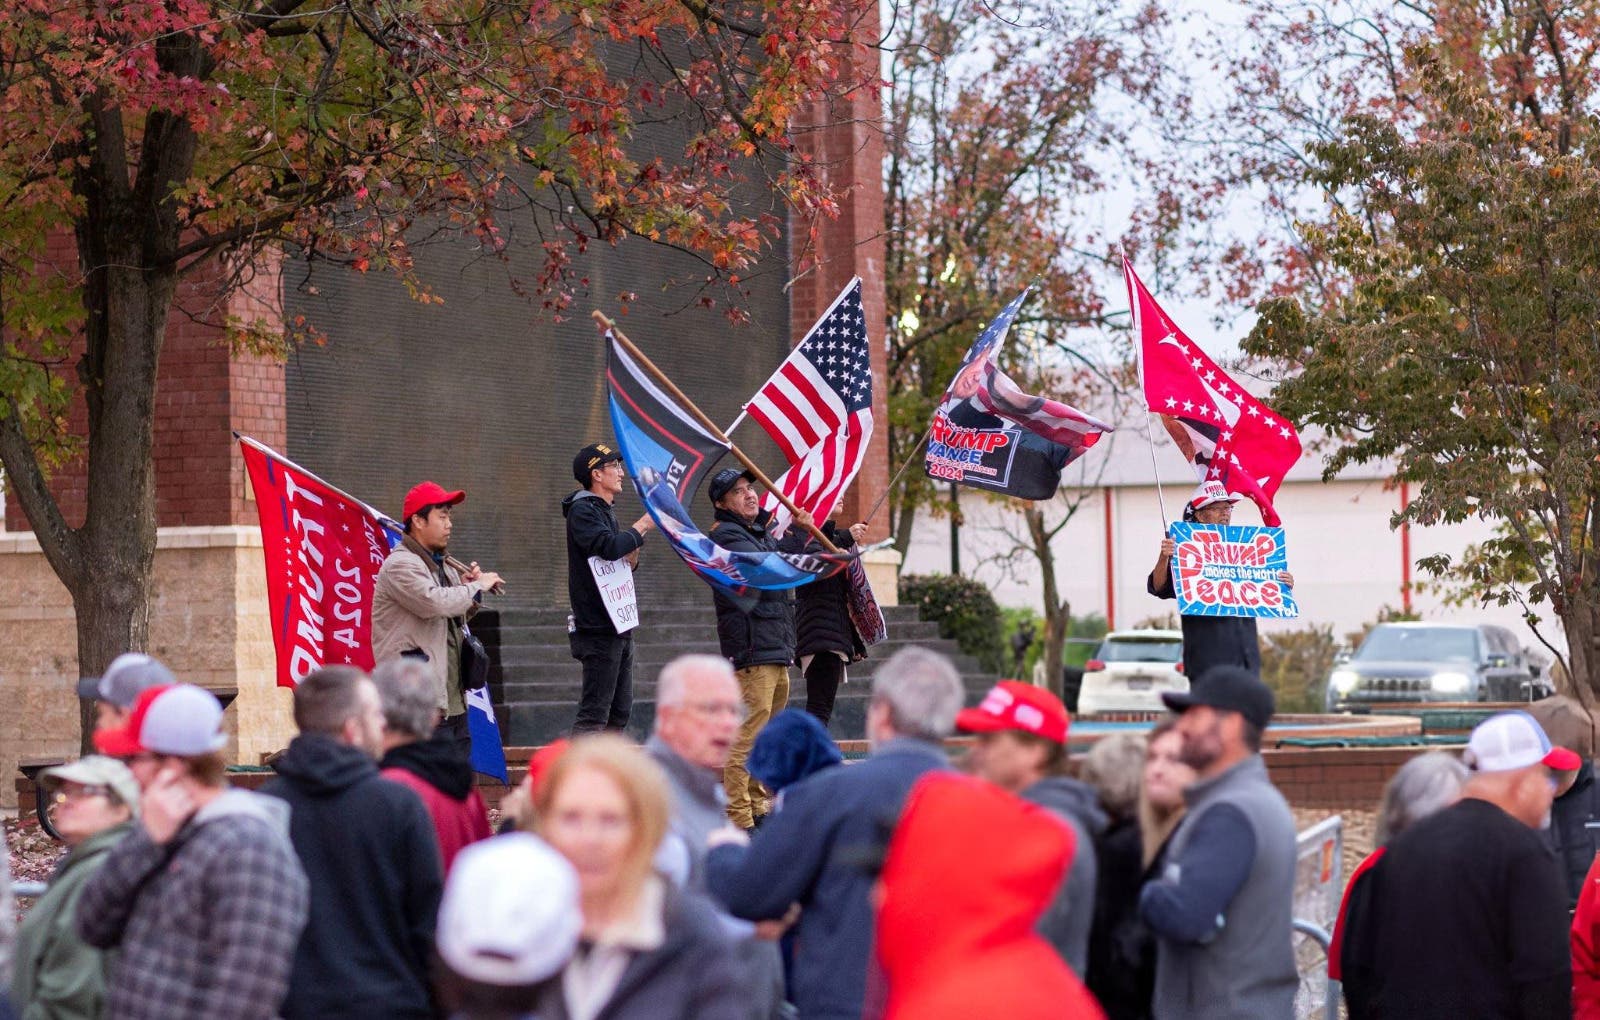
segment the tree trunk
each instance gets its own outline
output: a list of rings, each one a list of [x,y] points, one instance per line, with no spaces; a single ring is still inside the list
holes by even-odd
[[[1043,654],[1046,687],[1058,697],[1064,697],[1063,667],[1064,647],[1070,624],[1070,605],[1061,599],[1056,574],[1056,566],[1043,511],[1030,504],[1024,510],[1024,516],[1028,529],[1033,552],[1041,572],[1044,615]]]
[[[902,563],[907,554],[912,536],[917,510],[915,505],[903,501],[898,508],[895,525],[894,547],[902,557]]]

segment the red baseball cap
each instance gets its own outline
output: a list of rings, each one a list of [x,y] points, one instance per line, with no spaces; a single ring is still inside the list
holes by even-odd
[[[425,481],[413,487],[407,494],[404,500],[402,512],[402,522],[408,522],[412,516],[429,506],[442,505],[453,506],[463,501],[465,497],[464,490],[448,491],[433,481]]]
[[[1013,680],[1002,680],[988,692],[978,707],[960,711],[955,724],[960,732],[982,733],[1012,730],[1027,733],[1058,743],[1066,743],[1069,725],[1069,715],[1062,701],[1046,689]]]
[[[128,757],[146,752],[184,757],[193,757],[223,749],[227,738],[219,731],[224,710],[216,697],[208,691],[195,685],[180,683],[147,688],[138,695],[124,726],[96,731],[92,737],[97,750],[114,757]]]

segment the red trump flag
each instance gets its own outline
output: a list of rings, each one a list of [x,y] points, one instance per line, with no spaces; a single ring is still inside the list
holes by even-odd
[[[241,435],[240,444],[259,510],[271,621],[277,660],[277,684],[293,688],[308,674],[324,665],[347,664],[369,671],[374,664],[370,612],[376,575],[390,549],[390,537],[378,513],[255,441]]]
[[[1136,332],[1139,338],[1141,375],[1147,410],[1160,416],[1164,428],[1194,468],[1198,480],[1218,479],[1231,491],[1255,501],[1268,527],[1281,523],[1271,501],[1284,477],[1303,452],[1296,428],[1243,388],[1182,332],[1151,296],[1124,258],[1124,267]]]

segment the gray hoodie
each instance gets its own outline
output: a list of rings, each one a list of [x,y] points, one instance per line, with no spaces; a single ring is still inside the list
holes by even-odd
[[[1037,924],[1037,929],[1080,978],[1086,973],[1089,935],[1093,920],[1097,879],[1096,840],[1109,821],[1098,804],[1098,797],[1093,788],[1082,782],[1063,776],[1049,776],[1021,791],[1022,798],[1045,808],[1064,820],[1074,832],[1075,848],[1067,875],[1058,893]]]

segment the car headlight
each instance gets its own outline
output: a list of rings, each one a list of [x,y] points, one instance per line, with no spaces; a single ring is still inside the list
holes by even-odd
[[[1335,670],[1330,675],[1330,685],[1340,694],[1347,694],[1355,688],[1359,682],[1360,677],[1358,673],[1350,670]]]
[[[1458,672],[1437,672],[1431,676],[1431,685],[1434,690],[1447,693],[1461,693],[1466,691],[1470,683],[1470,677],[1466,674]]]

